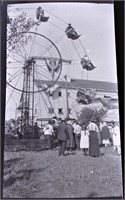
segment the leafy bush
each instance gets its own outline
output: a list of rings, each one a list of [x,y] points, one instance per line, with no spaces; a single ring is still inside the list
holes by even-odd
[[[109,109],[105,110],[107,109],[104,110],[103,108],[99,110],[97,108],[93,109],[92,109],[88,107],[84,107],[82,110],[82,111],[78,117],[79,122],[81,125],[89,123],[91,120],[98,120],[104,115],[105,115],[108,110]]]

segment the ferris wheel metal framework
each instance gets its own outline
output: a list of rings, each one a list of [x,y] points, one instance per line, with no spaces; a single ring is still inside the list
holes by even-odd
[[[8,82],[7,80],[7,85],[11,87],[12,89],[22,93],[21,96],[20,102],[20,106],[18,108],[19,111],[20,109],[21,115],[18,120],[19,123],[21,123],[21,129],[23,132],[24,124],[27,128],[30,124],[32,126],[32,130],[33,132],[34,120],[34,97],[35,93],[46,91],[48,89],[54,86],[54,85],[60,76],[62,69],[62,61],[61,55],[56,45],[50,39],[43,35],[35,32],[23,32],[23,35],[28,35],[32,36],[32,40],[30,41],[31,45],[27,45],[31,47],[31,48],[36,45],[37,47],[33,49],[36,51],[38,47],[42,46],[43,47],[44,46],[40,43],[39,38],[44,38],[47,42],[44,41],[45,44],[49,42],[48,48],[44,47],[44,50],[39,50],[39,54],[34,53],[32,49],[32,54],[34,55],[30,55],[31,49],[27,49],[30,53],[26,53],[24,58],[23,62],[18,60],[18,64],[21,63],[22,67],[22,73],[23,85],[21,86],[20,82],[17,86],[17,81],[14,80],[17,79],[19,80],[18,75],[19,77],[20,73],[14,73],[9,80]],[[50,84],[45,87],[43,86],[45,85],[41,85],[41,88],[37,86],[35,80],[38,79],[38,78],[42,80],[44,78],[48,79]],[[58,71],[55,71],[54,65],[51,66],[51,61],[53,60],[58,61],[59,64]],[[17,52],[15,52],[11,58],[13,62],[13,59],[17,61]],[[47,59],[50,64],[51,71],[46,70],[48,69],[47,68],[46,63]],[[50,53],[50,49],[54,49],[54,56],[52,50]],[[72,62],[70,61],[63,60],[63,62],[70,62],[68,63]],[[41,67],[42,65],[44,65],[44,69],[43,66],[41,71]],[[9,61],[9,63],[10,65],[13,63]],[[36,39],[37,37],[40,37],[36,40]],[[38,68],[37,70],[35,69]]]

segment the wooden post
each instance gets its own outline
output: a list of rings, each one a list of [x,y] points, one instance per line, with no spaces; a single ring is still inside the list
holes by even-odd
[[[69,118],[69,107],[68,94],[68,90],[67,79],[67,75],[64,76],[66,77],[64,77],[66,81],[66,100],[67,112],[67,116],[65,117]]]

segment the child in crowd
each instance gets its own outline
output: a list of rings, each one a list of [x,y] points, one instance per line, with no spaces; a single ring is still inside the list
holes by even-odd
[[[116,150],[118,155],[121,155],[121,150],[120,137],[120,133],[119,124],[120,123],[116,122],[117,123],[113,122],[113,138],[114,150]]]
[[[81,135],[80,144],[80,148],[83,150],[84,154],[84,155],[88,155],[89,143],[89,132],[86,128],[86,125],[84,125],[82,126]]]

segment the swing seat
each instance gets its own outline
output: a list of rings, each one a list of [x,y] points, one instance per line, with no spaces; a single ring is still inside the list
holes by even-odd
[[[70,39],[74,40],[78,39],[81,35],[78,35],[76,31],[72,28],[70,29],[65,31],[68,38],[72,38]]]
[[[73,40],[79,39],[78,38],[82,35],[78,35],[77,33],[71,33],[67,34],[67,37],[72,39]]]
[[[78,91],[77,94],[77,101],[78,103],[82,103],[84,105],[91,104],[95,98],[96,94],[96,90],[95,89],[91,89],[87,90],[89,89],[84,89],[82,93],[82,91]]]
[[[73,40],[79,39],[78,38],[82,35],[74,35],[70,38]]]
[[[88,100],[87,99],[83,99],[79,97],[78,99],[77,97],[77,102],[83,104],[83,105],[87,105],[93,102],[88,102]]]
[[[84,59],[83,61],[82,59],[81,64],[84,70],[85,69],[88,71],[90,71],[96,68],[91,62],[87,63]]]
[[[39,19],[39,21],[43,22],[47,22],[49,18],[50,17],[43,16],[41,15]]]
[[[91,71],[96,68],[91,62],[89,65],[86,65],[86,69],[87,71]]]

